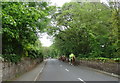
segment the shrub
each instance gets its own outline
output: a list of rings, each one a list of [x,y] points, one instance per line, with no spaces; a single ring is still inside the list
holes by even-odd
[[[3,60],[6,61],[16,63],[20,61],[21,60],[21,56],[14,54],[5,54],[7,55],[3,55],[1,56],[5,59]]]

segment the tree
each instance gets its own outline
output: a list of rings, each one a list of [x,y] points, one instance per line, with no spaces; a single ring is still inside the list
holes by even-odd
[[[22,57],[23,56],[28,56],[28,51],[30,54],[30,51],[35,51],[33,52],[40,54],[38,53],[39,49],[37,49],[42,47],[39,45],[41,47],[38,47],[36,45],[36,41],[38,45],[38,40],[39,36],[38,35],[39,32],[43,32],[45,28],[46,28],[49,21],[49,18],[47,17],[50,13],[50,7],[46,5],[48,4],[45,2],[12,2],[14,3],[8,2],[2,2],[2,29],[3,33],[2,34],[3,45],[2,49],[3,51],[3,55],[7,55],[16,54],[18,57],[18,55]],[[32,50],[30,49],[28,48],[32,48]]]
[[[103,3],[92,3],[94,2],[82,3],[71,2],[63,5],[63,7],[58,9],[59,11],[52,16],[54,21],[54,25],[51,30],[53,30],[54,31],[50,31],[54,33],[55,40],[54,43],[57,49],[63,54],[67,54],[67,55],[72,52],[78,56],[81,57],[110,57],[108,58],[116,57],[116,54],[114,54],[117,47],[112,44],[113,39],[115,42],[116,38],[115,36],[111,36],[111,32],[113,32],[112,27],[113,29],[112,24],[110,21],[112,15],[110,6],[107,5]],[[114,31],[114,33],[116,32],[118,31]],[[115,23],[115,20],[111,20],[114,21]]]

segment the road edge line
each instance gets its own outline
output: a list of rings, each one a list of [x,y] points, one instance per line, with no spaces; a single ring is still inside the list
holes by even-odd
[[[95,70],[98,72],[108,75],[113,77],[120,78],[120,76],[113,73],[110,73],[105,71],[94,69]]]
[[[46,61],[45,61],[43,66],[35,78],[34,81],[37,81],[38,77],[40,74],[40,72],[41,74],[43,70],[45,65],[46,65]]]
[[[97,72],[105,74],[110,76],[115,77],[119,79],[120,77],[120,76],[113,73],[111,73],[101,70],[93,68],[87,66],[83,66],[89,68],[96,71]]]

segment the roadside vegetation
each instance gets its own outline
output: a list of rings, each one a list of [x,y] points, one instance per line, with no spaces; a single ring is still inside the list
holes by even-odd
[[[16,63],[20,61],[22,59],[20,58],[29,57],[33,59],[39,58],[43,58],[42,49],[42,45],[39,39],[39,33],[40,33],[44,32],[45,27],[46,28],[49,21],[49,18],[46,16],[49,16],[50,12],[52,7],[48,6],[49,5],[45,2],[12,2],[3,2],[1,3],[2,7],[2,56],[5,60],[6,61],[14,62]]]
[[[95,2],[88,2],[84,3],[80,2],[72,2],[66,3],[61,7],[50,6],[45,2],[2,2],[2,53],[2,57],[7,61],[15,62],[16,63],[20,61],[22,57],[29,57],[33,59],[46,57],[56,57],[64,55],[68,58],[69,54],[73,53],[75,54],[77,59],[94,60],[108,61],[112,60],[115,62],[119,62],[120,60],[120,3],[116,2],[109,2],[108,4]],[[40,41],[39,40],[39,33],[44,33],[42,32],[46,32],[54,38],[52,46],[48,47],[42,47],[42,45]]]
[[[71,2],[64,4],[60,9],[59,7],[57,13],[53,14],[52,17],[52,24],[53,22],[56,24],[51,25],[48,29],[48,34],[50,34],[54,36],[54,42],[52,46],[56,51],[57,49],[57,54],[61,56],[64,55],[68,58],[69,54],[74,53],[78,59],[92,60],[109,61],[117,62],[120,61],[120,18],[120,3],[118,2],[109,2],[108,4],[102,3],[96,3],[98,2],[92,3],[85,3]]]

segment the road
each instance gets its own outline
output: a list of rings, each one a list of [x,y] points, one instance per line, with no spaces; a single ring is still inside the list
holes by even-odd
[[[94,82],[92,81],[96,81],[94,83],[97,81],[105,81],[101,83],[119,83],[117,82],[112,82],[114,81],[118,81],[118,78],[110,76],[111,75],[104,74],[94,70],[94,69],[82,66],[76,66],[70,65],[67,63],[60,61],[56,59],[48,59],[46,60],[40,64],[35,68],[32,70],[28,72],[27,72],[14,80],[15,81],[39,81],[44,82],[45,80],[45,83],[50,81],[54,82],[55,81],[65,81],[74,82],[72,81],[76,82],[74,81],[81,83],[88,83],[86,82],[91,83],[89,82],[93,83]],[[97,82],[98,83],[100,82]]]
[[[45,66],[44,67],[44,68],[38,79],[38,81],[83,81],[81,82],[86,83],[86,81],[118,81],[118,78],[113,77],[102,73],[96,71],[90,68],[81,66],[72,66],[67,63],[60,61],[56,59],[48,59]]]

